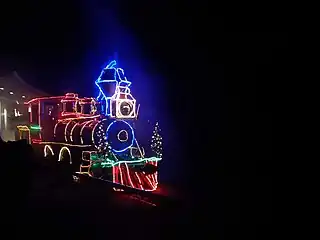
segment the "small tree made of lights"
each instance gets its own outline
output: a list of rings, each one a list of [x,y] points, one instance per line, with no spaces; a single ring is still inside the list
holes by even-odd
[[[162,138],[160,134],[161,130],[159,126],[159,123],[157,122],[153,131],[153,133],[151,143],[151,148],[154,153],[155,151],[156,157],[157,157],[161,158],[162,156],[163,149],[162,142]]]
[[[98,146],[98,153],[106,156],[110,156],[111,154],[111,147],[108,142],[104,131],[102,125],[100,125],[97,132],[97,137],[99,138],[97,148]]]

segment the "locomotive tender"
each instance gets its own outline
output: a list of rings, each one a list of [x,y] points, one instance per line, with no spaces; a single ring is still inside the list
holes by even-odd
[[[33,147],[42,151],[45,157],[55,158],[59,161],[68,161],[72,166],[74,171],[96,177],[101,177],[119,184],[146,191],[152,191],[156,189],[158,184],[158,163],[162,158],[162,154],[156,151],[154,155],[146,158],[144,148],[140,146],[136,138],[133,123],[137,120],[139,109],[130,91],[131,82],[125,77],[123,69],[116,67],[116,62],[112,61],[102,71],[95,83],[100,92],[96,98],[81,98],[75,93],[68,93],[63,96],[36,98],[24,103],[28,107],[29,117],[29,124],[24,126],[17,126],[20,138],[27,139]],[[161,146],[162,142],[157,140],[157,144]]]

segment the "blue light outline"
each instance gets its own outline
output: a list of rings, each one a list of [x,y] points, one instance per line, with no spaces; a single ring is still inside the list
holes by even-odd
[[[113,151],[117,153],[120,153],[125,151],[131,147],[133,146],[135,140],[135,136],[134,131],[130,124],[127,122],[123,120],[116,120],[114,121],[107,127],[106,132],[106,137],[108,141],[108,133],[111,126],[116,122],[123,122],[128,125],[132,133],[132,140],[131,144],[127,147],[121,150],[116,150],[112,148],[112,152]]]
[[[120,80],[119,84],[123,82],[127,83],[127,85],[126,87],[130,88],[129,87],[131,86],[132,82],[127,80],[126,76],[125,78],[124,70],[121,68],[117,68],[116,71]],[[122,79],[119,73],[119,71],[121,71],[124,78],[124,80]]]
[[[112,111],[111,106],[109,107],[108,100],[115,98],[115,97],[121,90],[119,89],[125,88],[125,92],[126,94],[130,94],[130,87],[132,83],[128,81],[124,74],[124,70],[121,68],[117,68],[115,67],[117,63],[116,60],[113,60],[102,70],[98,78],[95,82],[95,85],[98,87],[99,91],[99,95],[95,98],[99,101],[105,100],[106,105],[105,108],[105,113],[108,117],[112,115]],[[107,97],[99,85],[99,83],[103,83],[101,82],[116,82],[116,88],[115,92],[112,97]],[[104,73],[105,69],[114,69],[115,71],[114,76],[114,80],[101,80],[101,78]],[[121,77],[119,71],[121,71],[122,75],[123,75],[124,79]],[[121,86],[121,82],[126,84],[126,86]],[[117,81],[117,74],[120,81]],[[135,100],[132,96],[131,97]],[[109,109],[109,113],[108,110],[108,108]]]
[[[97,96],[97,100],[99,100],[99,98],[101,95],[102,93],[103,97],[102,96],[101,101],[105,99],[106,105],[106,107],[105,112],[107,116],[110,116],[111,114],[111,108],[109,109],[110,111],[110,113],[108,113],[108,100],[113,98],[111,97],[106,97],[105,93],[103,91],[99,85],[99,83],[104,82],[116,82],[118,84],[116,80],[102,80],[104,81],[95,82],[96,86],[98,87],[100,92],[98,98]]]

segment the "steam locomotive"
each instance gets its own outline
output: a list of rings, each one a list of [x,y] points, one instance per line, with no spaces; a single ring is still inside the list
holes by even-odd
[[[158,163],[162,158],[162,152],[154,151],[154,156],[147,157],[144,148],[140,146],[135,135],[134,122],[138,119],[139,107],[130,91],[131,82],[125,77],[123,69],[116,67],[116,62],[112,60],[102,71],[95,83],[99,91],[99,95],[95,98],[81,98],[75,93],[68,93],[63,96],[36,98],[25,103],[29,113],[29,124],[24,126],[17,126],[20,138],[27,139],[36,149],[40,149],[45,157],[55,158],[59,161],[68,161],[74,170],[81,174],[86,174],[90,176],[103,178],[119,184],[146,191],[152,191],[156,189],[158,184]],[[157,132],[157,150],[161,149],[161,138]]]

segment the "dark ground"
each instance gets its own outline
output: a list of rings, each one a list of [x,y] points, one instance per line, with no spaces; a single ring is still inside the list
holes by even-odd
[[[5,171],[1,178],[3,205],[6,210],[2,216],[6,225],[10,225],[10,230],[14,226],[16,230],[21,229],[26,230],[13,232],[14,234],[40,235],[45,231],[57,234],[61,232],[64,236],[69,233],[74,237],[78,234],[83,236],[87,234],[91,237],[109,236],[115,234],[114,230],[119,228],[123,232],[123,227],[128,231],[134,231],[139,229],[140,234],[150,234],[157,226],[175,226],[181,223],[187,223],[190,219],[186,216],[187,208],[183,202],[176,199],[147,196],[148,203],[133,199],[134,194],[115,193],[109,185],[100,181],[81,178],[81,183],[75,183],[71,173],[65,170],[64,166],[53,163],[40,164],[40,160],[48,160],[36,158],[31,146],[22,141],[16,142],[0,143],[0,148],[2,153]],[[157,203],[156,207],[150,204],[150,202]]]

